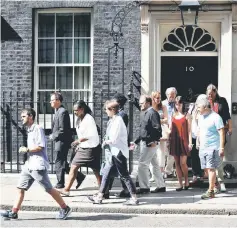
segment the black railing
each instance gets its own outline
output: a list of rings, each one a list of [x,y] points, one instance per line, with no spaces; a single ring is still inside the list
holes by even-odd
[[[1,118],[1,172],[21,172],[21,165],[23,165],[26,160],[26,155],[19,155],[18,151],[19,147],[27,144],[27,133],[20,120],[20,114],[22,109],[31,107],[35,109],[37,116],[36,114],[35,122],[39,124],[44,128],[46,137],[46,139],[51,132],[51,124],[53,120],[54,116],[54,110],[48,108],[49,100],[48,93],[43,94],[44,99],[40,100],[38,95],[38,99],[35,102],[30,99],[30,94],[32,93],[27,94],[24,92],[8,92],[2,91]],[[97,124],[100,129],[101,135],[100,134],[101,141],[105,132],[103,131],[107,128],[103,125],[105,125],[108,119],[107,114],[103,111],[103,107],[104,101],[108,98],[104,96],[102,92],[96,95],[95,92],[91,98],[84,101],[90,106],[93,111],[93,115]],[[71,121],[71,126],[74,137],[76,135],[75,126],[75,117],[72,112],[72,107],[75,100],[70,97],[70,101],[65,95],[63,105],[69,110]],[[53,173],[54,171],[54,161],[55,157],[53,149],[53,142],[47,140],[47,152],[49,160],[51,165],[50,172]],[[73,97],[78,97],[73,94],[72,98]],[[70,151],[69,156],[70,158]]]

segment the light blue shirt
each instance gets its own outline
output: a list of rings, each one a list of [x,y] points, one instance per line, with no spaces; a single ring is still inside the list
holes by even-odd
[[[167,107],[168,119],[168,123],[170,126],[172,119],[172,117],[174,113],[175,102],[168,102],[167,98],[166,100],[165,100],[161,103]]]
[[[200,149],[211,148],[215,150],[218,150],[220,146],[220,136],[218,130],[221,130],[219,129],[224,128],[224,125],[222,119],[219,114],[218,114],[213,111],[211,111],[210,114],[204,115],[200,115],[198,121],[198,125],[200,137]]]
[[[47,146],[44,131],[42,127],[36,124],[34,124],[28,129],[27,146],[29,149],[38,147],[42,147],[42,150],[37,152],[29,152],[28,155],[28,160],[26,164],[27,164],[29,169],[32,170],[44,170],[49,168],[48,155],[47,157],[46,148]]]

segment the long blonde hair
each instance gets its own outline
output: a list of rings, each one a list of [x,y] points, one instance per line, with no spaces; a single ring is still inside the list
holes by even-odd
[[[161,93],[158,91],[153,91],[151,94],[152,102],[152,106],[154,104],[153,101],[154,98],[158,96],[160,96],[161,99]],[[162,110],[163,108],[163,106],[161,100],[160,101],[160,102],[157,106],[158,110]]]

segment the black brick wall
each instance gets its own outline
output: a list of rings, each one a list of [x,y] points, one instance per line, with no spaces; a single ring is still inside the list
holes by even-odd
[[[24,91],[29,101],[32,99],[32,92],[34,83],[33,66],[33,45],[34,39],[32,35],[33,21],[33,9],[53,8],[76,7],[80,8],[87,7],[91,7],[94,17],[93,23],[94,29],[93,66],[93,89],[98,95],[101,90],[106,94],[108,87],[108,47],[113,46],[113,41],[110,33],[112,21],[117,12],[129,2],[125,1],[56,1],[11,1],[1,0],[1,14],[10,25],[18,34],[22,39],[22,41],[6,41],[1,44],[1,91]],[[141,68],[141,57],[140,17],[140,11],[138,6],[132,10],[126,17],[124,21],[122,30],[124,35],[120,42],[120,46],[124,48],[125,60],[125,79],[124,84],[125,94],[128,94],[129,84],[129,77],[133,69],[139,73]],[[111,76],[110,81],[111,95],[116,91],[122,92],[121,61],[121,54],[119,54],[118,60],[111,59]],[[137,110],[134,113],[134,136],[138,132],[139,114]],[[98,109],[95,117],[100,117],[100,112]],[[13,154],[16,153],[17,148],[14,146]],[[106,119],[105,114],[102,118]],[[126,109],[129,108],[127,104]],[[2,130],[1,135],[2,138]]]

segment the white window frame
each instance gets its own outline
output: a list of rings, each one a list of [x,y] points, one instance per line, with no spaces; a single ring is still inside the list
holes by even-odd
[[[93,96],[93,58],[94,36],[94,23],[93,19],[94,17],[93,12],[91,8],[79,8],[75,9],[71,8],[59,8],[55,9],[40,9],[35,12],[34,37],[34,104],[36,112],[38,113],[37,106],[37,91],[44,91],[39,89],[39,67],[51,67],[49,66],[55,67],[60,66],[62,67],[69,66],[73,67],[73,82],[72,89],[62,89],[63,92],[66,91],[72,92],[76,91],[80,92],[87,91],[90,93],[89,102],[92,102]],[[62,63],[38,63],[38,19],[40,13],[53,13],[51,14],[60,13],[90,13],[91,17],[90,34],[90,63],[87,64],[83,63],[74,63],[74,55],[72,55],[72,63],[60,64]],[[85,89],[74,89],[74,67],[82,67],[89,66],[90,68],[90,85],[89,90]],[[46,129],[51,129],[51,114],[39,114],[39,124],[43,126],[44,124],[44,118],[46,119],[45,124]],[[65,39],[73,39],[72,51],[74,47],[74,25],[73,27],[73,37],[65,37]],[[73,126],[73,114],[70,114],[71,126]],[[54,57],[56,58],[56,41],[55,43]],[[46,91],[52,92],[52,89],[47,89]],[[74,22],[74,16],[73,18],[73,24]],[[79,37],[82,38],[84,37]]]

